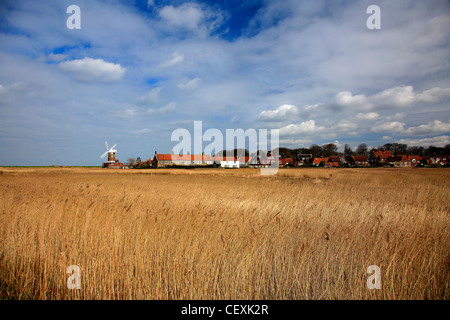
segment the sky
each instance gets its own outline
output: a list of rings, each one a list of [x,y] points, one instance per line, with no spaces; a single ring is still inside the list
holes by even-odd
[[[157,153],[169,153],[177,143],[171,140],[172,133],[181,127],[193,133],[194,121],[202,121],[203,131],[214,127],[225,134],[225,129],[279,129],[280,146],[290,148],[308,147],[313,144],[335,143],[341,152],[347,143],[355,150],[360,143],[375,147],[394,142],[417,146],[444,146],[450,142],[450,2],[445,0],[347,1],[343,0],[209,1],[123,1],[70,0],[22,1],[1,1],[0,11],[0,165],[101,165],[101,155],[106,151],[105,140],[110,145],[117,144],[117,156],[123,163],[129,158],[147,159]],[[380,7],[380,29],[368,29],[367,22],[373,13],[366,10],[371,4]],[[66,21],[72,22],[72,11],[66,12],[70,4],[80,7],[80,29],[69,29]]]

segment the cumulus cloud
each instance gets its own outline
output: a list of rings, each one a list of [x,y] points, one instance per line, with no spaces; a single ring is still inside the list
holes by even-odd
[[[336,94],[334,102],[339,106],[351,108],[362,108],[367,110],[380,108],[393,107],[408,107],[420,103],[434,103],[445,97],[450,96],[450,88],[433,87],[420,93],[414,91],[413,86],[400,86],[398,87],[388,88],[371,96],[367,96],[363,94],[358,95],[354,95],[349,91],[343,91]]]
[[[370,129],[374,132],[378,132],[395,133],[408,136],[418,136],[435,135],[450,132],[450,123],[446,123],[438,120],[434,120],[427,124],[416,126],[410,127],[405,130],[405,123],[397,121],[392,121],[379,124],[375,126]]]
[[[351,92],[347,91],[343,91],[338,93],[337,93],[335,97],[335,101],[339,106],[350,107],[363,107],[368,105],[367,97],[364,95],[353,95]]]
[[[307,120],[309,121],[305,121],[298,124],[290,124],[279,129],[279,132],[280,136],[290,136],[306,134],[313,134],[321,131],[325,129],[323,128],[325,127],[317,126],[314,120]]]
[[[262,121],[284,121],[292,119],[292,117],[298,116],[299,115],[299,111],[298,106],[285,104],[280,106],[274,110],[266,110],[261,112],[258,119]]]
[[[68,72],[73,73],[77,79],[82,81],[89,82],[94,82],[98,81],[103,82],[109,82],[119,80],[124,74],[126,69],[119,64],[104,61],[103,59],[96,59],[85,57],[85,58],[76,60],[64,61],[58,65],[61,70]]]
[[[398,140],[398,143],[406,144],[412,146],[420,146],[427,147],[431,145],[438,147],[443,147],[448,144],[450,144],[450,136],[446,135],[442,136],[438,136],[430,138],[414,139],[402,139]]]
[[[427,124],[414,127],[410,127],[404,131],[404,135],[419,136],[432,135],[441,134],[445,133],[450,132],[450,123],[445,123],[441,121],[437,120],[433,120],[435,121],[430,122]]]
[[[167,28],[177,29],[181,29],[196,33],[198,36],[204,37],[209,34],[223,22],[223,16],[220,12],[211,10],[206,7],[196,3],[192,3],[188,2],[176,7],[172,5],[168,5],[161,8],[159,12],[159,15],[164,22]]]
[[[371,128],[371,131],[376,132],[396,133],[404,131],[404,129],[405,123],[404,123],[397,121],[392,121],[390,122],[382,123],[375,126]]]
[[[69,31],[61,21],[59,0],[25,4],[22,0],[12,2],[7,6],[0,29],[0,117],[4,129],[11,126],[10,135],[23,141],[34,140],[37,132],[50,147],[63,135],[72,140],[85,141],[115,121],[114,134],[123,136],[130,148],[141,151],[143,142],[126,136],[134,130],[150,127],[155,134],[150,143],[160,150],[171,150],[171,142],[161,133],[168,128],[167,118],[176,125],[184,120],[187,128],[195,118],[223,130],[238,118],[240,127],[248,128],[263,125],[267,128],[281,128],[287,143],[318,143],[348,139],[350,143],[366,142],[375,146],[383,142],[382,137],[432,139],[432,134],[449,135],[444,127],[449,121],[449,49],[448,14],[450,6],[447,0],[411,1],[379,1],[383,11],[383,32],[369,32],[365,26],[365,7],[346,1],[260,1],[256,4],[215,2],[211,5],[199,2],[121,1],[105,2],[89,0],[89,10],[82,10],[82,31]],[[0,157],[0,163],[38,163],[15,152],[4,152]],[[89,163],[90,152],[86,151],[70,155],[61,151],[61,162]],[[24,80],[28,84],[23,92],[15,91],[8,85]],[[170,101],[183,101],[183,112],[169,111],[177,108]],[[12,150],[16,145],[1,141],[2,150]],[[121,79],[128,79],[108,86],[97,82]],[[50,155],[48,146],[41,143],[38,147]],[[92,82],[90,86],[80,85],[79,80]],[[28,148],[26,143],[16,146],[20,150]],[[66,125],[84,129],[70,131]],[[285,103],[299,107],[280,108]],[[157,84],[161,92],[151,90]],[[110,117],[133,120],[118,121]],[[266,104],[274,108],[260,108]],[[83,57],[103,58],[88,60]]]

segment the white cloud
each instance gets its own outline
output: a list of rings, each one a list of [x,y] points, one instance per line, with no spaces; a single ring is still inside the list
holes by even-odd
[[[176,107],[176,103],[174,102],[170,102],[170,103],[162,107],[158,108],[151,108],[144,111],[140,111],[135,109],[129,108],[123,109],[125,110],[120,110],[114,111],[109,114],[109,116],[117,118],[133,118],[139,116],[145,116],[152,115],[152,116],[164,114],[169,112],[175,109]]]
[[[418,38],[413,41],[413,44],[419,47],[428,48],[426,47],[438,45],[444,43],[449,37],[449,33],[445,31],[450,29],[450,15],[439,15],[428,22],[423,29]]]
[[[359,108],[367,110],[390,107],[408,107],[420,103],[434,103],[445,97],[450,96],[450,88],[433,87],[420,93],[415,92],[413,86],[400,86],[398,87],[389,88],[371,96],[367,96],[363,94],[358,95],[354,95],[349,91],[342,91],[337,94],[336,95],[334,100],[337,105],[350,108]],[[373,115],[376,113],[371,113],[369,114]]]
[[[197,88],[198,87],[201,80],[199,77],[196,77],[196,78],[188,80],[185,80],[179,84],[178,85],[177,87],[183,90],[192,90]]]
[[[177,7],[170,5],[165,6],[159,10],[159,15],[165,24],[166,28],[179,29],[187,30],[193,32],[202,37],[204,37],[209,34],[222,23],[223,17],[220,12],[211,10],[196,3],[185,3]]]
[[[174,66],[180,63],[184,60],[184,55],[177,52],[174,52],[171,57],[172,58],[164,62],[163,62],[158,66],[161,68],[165,68],[169,67]]]
[[[337,93],[335,97],[335,101],[338,105],[346,107],[363,107],[368,105],[367,97],[364,95],[353,95],[351,92],[347,91],[343,91],[338,93]]]
[[[291,120],[293,116],[294,117],[299,115],[299,109],[295,105],[291,105],[285,104],[280,106],[274,110],[266,110],[261,112],[259,116],[259,120],[266,121],[282,121]]]
[[[104,82],[109,82],[118,80],[124,75],[126,68],[122,67],[120,64],[116,64],[104,61],[103,59],[94,59],[86,57],[78,60],[65,61],[58,64],[59,68],[63,71],[73,73],[77,79],[82,81],[89,82],[93,82],[97,81]]]
[[[48,60],[53,61],[60,61],[66,59],[68,56],[64,54],[58,54],[50,53],[47,57]]]
[[[7,86],[4,86],[0,85],[0,103],[4,103],[9,102],[15,99],[16,97],[17,96],[21,94],[24,88],[25,90],[26,86],[26,82],[19,81]]]
[[[279,132],[280,136],[289,136],[305,134],[313,134],[321,131],[325,128],[324,127],[318,126],[317,127],[314,120],[307,120],[309,121],[305,121],[298,124],[290,124],[279,129]]]
[[[436,120],[424,125],[417,126],[415,127],[411,127],[405,130],[404,134],[406,135],[417,136],[432,135],[441,134],[445,133],[450,132],[450,123],[445,123],[441,121],[437,120]]]
[[[359,113],[356,115],[356,119],[363,120],[372,120],[377,119],[380,115],[378,113],[374,112],[371,112],[367,113]]]
[[[148,109],[145,113],[145,114],[150,115],[158,115],[167,113],[175,109],[176,107],[176,103],[174,102],[170,102],[170,103],[160,108]]]
[[[159,102],[159,96],[161,89],[162,88],[158,87],[151,90],[147,93],[145,95],[141,96],[136,100],[136,104],[141,105],[151,104],[155,104]]]
[[[304,147],[309,146],[312,142],[314,140],[308,139],[280,139],[279,142],[280,146],[293,147],[297,148],[300,147]]]
[[[387,89],[382,92],[378,93],[371,98],[372,102],[378,105],[400,107],[408,107],[414,104],[421,103],[430,103],[437,102],[441,98],[450,95],[450,88],[444,88],[436,87],[426,90],[421,93],[415,92],[413,86],[401,86]]]
[[[169,24],[178,27],[184,27],[190,29],[195,29],[199,25],[203,18],[203,13],[199,5],[192,3],[186,3],[178,7],[175,7],[171,5],[163,7],[158,14]]]
[[[307,105],[304,107],[306,111],[307,110],[311,110],[316,109],[322,105],[324,104],[322,103],[317,103],[313,105]]]
[[[391,121],[393,122],[388,122],[377,125],[371,128],[373,129],[370,129],[374,132],[379,132],[396,133],[404,131],[404,128],[405,124],[401,122],[395,121]]]
[[[398,140],[398,143],[406,144],[412,146],[420,146],[427,147],[431,145],[438,147],[443,147],[448,144],[450,144],[450,136],[446,135],[442,136],[439,136],[430,138],[416,139],[402,139]]]
[[[341,120],[337,125],[336,128],[341,129],[346,131],[350,130],[354,130],[358,128],[358,125],[354,122],[348,119],[343,119],[345,120]]]

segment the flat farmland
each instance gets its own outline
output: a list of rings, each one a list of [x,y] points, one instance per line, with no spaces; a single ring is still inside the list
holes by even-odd
[[[414,169],[376,168],[360,169],[281,169],[275,176],[261,176],[258,169],[169,169],[123,170],[88,168],[0,168],[0,299],[259,299],[263,300],[308,299],[450,299],[450,218],[450,169]],[[79,289],[68,289],[68,266],[76,266],[80,269]],[[379,289],[368,289],[368,266],[379,266]]]

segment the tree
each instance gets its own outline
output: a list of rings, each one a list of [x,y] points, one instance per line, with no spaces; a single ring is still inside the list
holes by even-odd
[[[448,145],[445,145],[444,150],[445,155],[450,155],[450,144],[446,144]]]
[[[135,163],[136,163],[136,159],[134,158],[128,158],[126,164],[126,165],[130,166]]]
[[[349,156],[353,154],[353,152],[351,148],[348,144],[345,144],[344,149],[344,155]]]
[[[388,143],[384,145],[383,144],[383,148],[388,151],[389,151],[394,155],[403,155],[407,153],[407,148],[408,148],[406,144],[392,143]]]
[[[425,155],[425,151],[423,147],[420,146],[420,147],[415,146],[411,146],[407,148],[407,155],[412,155],[421,156]]]
[[[322,147],[319,146],[315,144],[314,144],[309,147],[310,152],[314,158],[321,157],[323,153]]]
[[[334,144],[333,143],[329,143],[322,146],[322,148],[324,155],[328,157],[328,156],[332,156],[337,154],[338,147]]]
[[[365,143],[361,143],[357,148],[356,150],[356,154],[361,155],[367,155],[368,149],[366,144]]]

